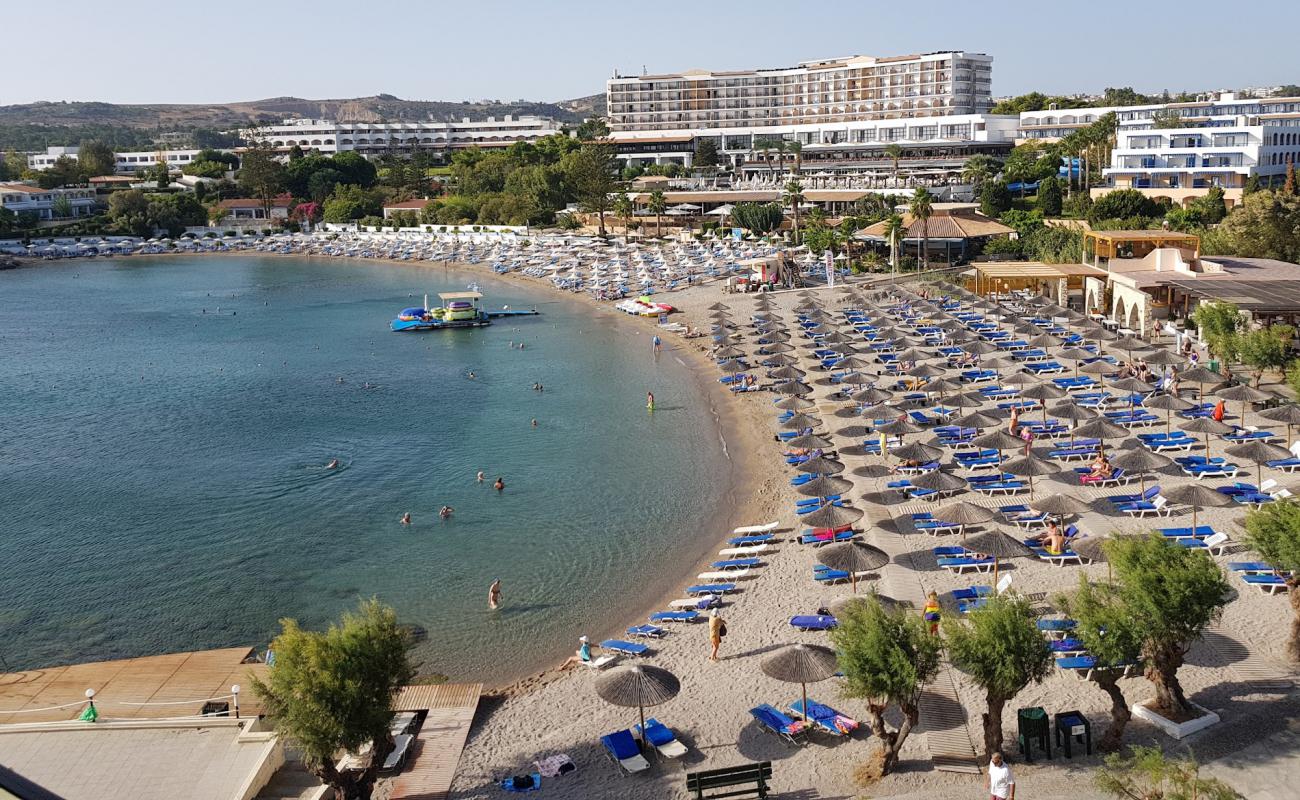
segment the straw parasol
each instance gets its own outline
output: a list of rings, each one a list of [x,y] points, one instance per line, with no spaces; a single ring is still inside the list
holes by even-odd
[[[1231,401],[1242,401],[1241,419],[1244,425],[1247,403],[1268,400],[1272,395],[1254,388],[1246,384],[1239,384],[1225,389],[1219,390],[1215,393],[1220,399]]]
[[[934,461],[944,455],[945,451],[940,448],[915,442],[906,445],[902,445],[889,451],[889,455],[903,461],[913,460],[923,463]]]
[[[796,487],[798,493],[805,496],[823,498],[844,493],[850,491],[853,487],[852,481],[843,478],[831,476],[819,476]]]
[[[823,456],[811,458],[794,466],[796,470],[804,473],[824,475],[837,474],[844,470],[844,464],[840,461]]]
[[[833,446],[833,442],[829,439],[823,436],[813,433],[808,433],[793,438],[784,442],[786,446],[791,448],[820,449],[825,450]]]
[[[793,352],[796,349],[791,345],[784,342],[775,343],[763,345],[758,349],[758,353],[762,355],[770,355]]]
[[[711,311],[726,311],[730,310],[730,307],[720,302],[716,302],[706,308]]]
[[[876,428],[877,431],[888,434],[904,435],[922,432],[924,429],[904,417],[892,421]]]
[[[1197,394],[1198,402],[1203,400],[1205,384],[1217,385],[1225,380],[1222,375],[1204,366],[1199,366],[1184,373],[1180,376],[1181,380],[1191,382],[1197,384]]]
[[[1141,491],[1145,494],[1145,473],[1168,466],[1174,462],[1171,458],[1143,447],[1136,448],[1122,451],[1112,457],[1111,461],[1114,465],[1139,475]]]
[[[784,422],[780,423],[780,427],[787,430],[801,430],[813,428],[822,424],[822,422],[819,418],[803,413],[796,413]]]
[[[878,594],[874,590],[863,595],[852,595],[839,597],[831,601],[827,607],[833,616],[838,616],[850,610],[855,606],[868,603],[874,597],[886,611],[902,608],[909,608],[913,605],[909,602]]]
[[[815,407],[816,403],[800,396],[792,395],[774,403],[776,407],[783,410],[802,410]]]
[[[993,558],[994,562],[993,585],[997,585],[1000,560],[1005,559],[1032,556],[1032,551],[1022,543],[1002,533],[994,531],[989,531],[972,537],[963,541],[963,547],[972,552],[984,554]]]
[[[1162,492],[1168,501],[1192,506],[1192,526],[1193,532],[1197,525],[1197,514],[1200,508],[1221,507],[1232,505],[1233,501],[1230,497],[1216,490],[1198,482],[1191,482],[1176,486]]]
[[[1046,423],[1047,417],[1046,400],[1053,399],[1058,399],[1065,396],[1067,392],[1054,384],[1048,383],[1037,383],[1021,390],[1019,394],[1020,398],[1039,400],[1043,422]]]
[[[779,380],[797,380],[801,379],[808,373],[791,365],[787,365],[771,370],[768,377]]]
[[[1261,440],[1254,440],[1226,448],[1226,453],[1231,456],[1248,460],[1254,462],[1257,468],[1257,485],[1262,482],[1262,467],[1265,462],[1291,458],[1293,454],[1284,447]]]
[[[1089,505],[1071,494],[1059,493],[1040,498],[1034,502],[1033,507],[1042,513],[1058,515],[1058,524],[1063,526],[1064,518],[1068,516],[1083,514],[1089,510]]]
[[[647,665],[627,665],[613,668],[599,675],[596,681],[596,694],[608,703],[624,707],[638,707],[642,731],[645,731],[645,707],[659,705],[675,697],[680,691],[680,682],[676,676],[663,668]]]
[[[1143,404],[1146,409],[1166,410],[1166,435],[1170,432],[1173,411],[1183,411],[1193,407],[1191,403],[1168,393],[1145,399]]]
[[[761,356],[760,364],[764,366],[771,367],[791,366],[798,363],[798,359],[783,353],[780,353],[772,355],[766,356]]]
[[[983,448],[997,449],[999,456],[999,469],[1002,464],[1002,451],[1016,449],[1026,445],[1025,441],[1003,429],[999,429],[974,438],[971,443],[978,447]]]
[[[943,506],[934,513],[933,518],[942,521],[959,525],[959,534],[965,539],[965,526],[979,524],[993,519],[994,513],[991,509],[965,501],[956,501]]]
[[[974,411],[954,420],[954,424],[964,428],[974,428],[979,429],[996,427],[1001,424],[1002,419],[982,411]]]
[[[982,340],[978,340],[967,344],[963,344],[960,349],[967,354],[978,356],[984,355],[999,350],[996,346],[988,342]]]
[[[1002,467],[1003,471],[1019,477],[1025,477],[1029,479],[1029,491],[1031,502],[1034,495],[1034,489],[1033,478],[1056,474],[1062,471],[1058,463],[1044,459],[1030,452],[1029,455],[1007,462]]]
[[[849,572],[853,593],[856,594],[856,585],[857,573],[878,569],[890,562],[890,557],[879,549],[860,541],[849,541],[823,548],[817,556],[819,562],[830,568]]]
[[[812,393],[812,387],[798,381],[791,380],[779,383],[772,386],[770,390],[778,394],[789,395],[806,395]]]
[[[733,359],[742,358],[747,354],[741,349],[734,346],[728,346],[715,351],[713,354],[715,358],[726,359]]]
[[[1179,365],[1184,363],[1185,359],[1169,350],[1162,348],[1143,358],[1149,364],[1162,366],[1169,365]]]
[[[1180,429],[1193,433],[1204,433],[1204,442],[1206,453],[1205,457],[1210,458],[1210,447],[1209,438],[1210,434],[1222,435],[1233,432],[1233,427],[1209,417],[1201,417],[1180,425]]]
[[[968,486],[966,480],[958,476],[938,470],[932,470],[909,480],[912,487],[933,490],[940,492],[951,492]]]
[[[947,374],[945,369],[928,364],[922,364],[905,371],[908,376],[920,378],[932,378],[941,376]],[[917,388],[927,388],[923,386]]]
[[[1293,403],[1289,403],[1259,412],[1259,416],[1270,421],[1285,423],[1287,427],[1287,440],[1291,440],[1293,426],[1300,423],[1300,407]]]
[[[836,505],[832,503],[825,503],[813,511],[800,517],[800,522],[813,528],[835,529],[854,523],[864,515],[863,511],[859,509]]]
[[[836,361],[833,365],[835,369],[856,370],[866,369],[871,366],[871,362],[857,355],[849,355]]]
[[[1124,438],[1130,434],[1129,430],[1112,422],[1104,417],[1098,416],[1076,428],[1073,435],[1084,438],[1095,438],[1102,441],[1102,447],[1098,450],[1104,455],[1104,443],[1106,439]]]
[[[807,697],[806,684],[823,681],[835,675],[839,668],[834,650],[821,646],[799,643],[782,647],[767,655],[760,663],[760,667],[765,674],[779,681],[801,684],[803,700],[804,721],[807,722]]]
[[[893,396],[893,392],[883,389],[875,387],[871,387],[856,392],[850,395],[850,399],[861,404],[874,405],[889,399]]]

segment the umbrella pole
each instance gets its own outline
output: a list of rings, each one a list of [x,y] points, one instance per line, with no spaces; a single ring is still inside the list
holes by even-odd
[[[993,573],[993,587],[995,594],[998,582],[999,564],[998,558],[995,555],[993,565],[994,568]]]
[[[856,570],[851,570],[850,573],[852,592],[854,594],[856,594]]]
[[[1192,532],[1194,535],[1197,525],[1197,518],[1198,506],[1194,504],[1193,506],[1192,519]]]
[[[808,714],[808,704],[806,686],[806,682],[801,682],[803,706],[802,705],[804,722],[807,724],[809,719]]]
[[[646,735],[646,731],[644,711],[644,705],[638,704],[640,719],[641,728],[640,726],[641,735],[640,739],[642,744],[647,744]]]

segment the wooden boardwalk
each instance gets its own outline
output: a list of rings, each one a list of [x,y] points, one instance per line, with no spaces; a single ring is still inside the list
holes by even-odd
[[[95,703],[101,719],[148,719],[196,716],[209,699],[220,698],[229,703],[231,685],[241,684],[240,715],[256,716],[261,710],[251,689],[250,676],[264,674],[265,664],[243,662],[254,652],[247,646],[98,662],[0,674],[0,725],[72,720],[84,711],[86,689],[95,689]]]
[[[1241,682],[1258,691],[1290,692],[1296,685],[1296,676],[1281,665],[1267,658],[1252,652],[1236,638],[1232,636],[1216,621],[1207,628],[1206,644],[1221,658],[1229,664],[1229,668]]]
[[[395,779],[391,800],[442,800],[448,796],[482,689],[482,684],[446,684],[434,686],[405,686],[392,703],[395,711],[428,711],[427,716],[413,744],[412,759],[407,769]]]

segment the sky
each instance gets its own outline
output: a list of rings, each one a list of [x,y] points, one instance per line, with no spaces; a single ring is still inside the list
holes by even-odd
[[[386,94],[421,100],[560,100],[602,92],[611,74],[789,66],[803,60],[852,55],[894,55],[951,49],[983,52],[994,56],[993,90],[995,97],[1038,90],[1050,93],[1099,92],[1107,86],[1131,86],[1144,93],[1300,83],[1300,58],[1286,36],[1267,44],[1269,25],[1294,32],[1300,16],[1296,0],[1255,0],[1238,9],[1222,0],[1183,0],[1173,3],[1090,0],[1084,3],[1008,0],[799,0],[683,3],[660,0],[464,0],[366,4],[350,0],[223,5],[191,0],[60,0],[56,19],[44,3],[15,3],[3,13],[5,63],[0,105],[48,99],[127,103],[214,103],[292,95],[316,100]]]

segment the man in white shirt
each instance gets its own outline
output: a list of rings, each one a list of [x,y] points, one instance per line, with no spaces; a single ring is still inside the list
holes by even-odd
[[[991,757],[991,761],[988,768],[990,791],[992,800],[1014,800],[1015,794],[1015,782],[1009,766],[1005,764],[1002,754],[998,752],[994,752]]]

